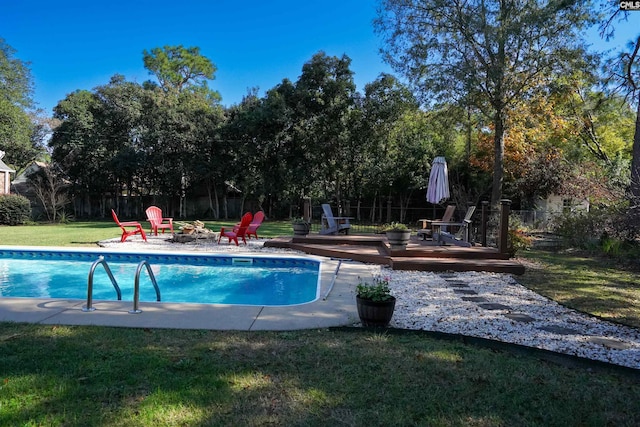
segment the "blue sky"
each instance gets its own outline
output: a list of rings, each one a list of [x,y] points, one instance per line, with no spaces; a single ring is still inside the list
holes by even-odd
[[[141,83],[151,78],[142,63],[142,50],[169,45],[197,46],[217,67],[216,77],[210,86],[221,93],[222,105],[238,104],[249,88],[258,87],[261,95],[285,78],[295,81],[299,77],[303,64],[319,51],[338,56],[345,54],[352,59],[352,69],[358,90],[363,91],[365,84],[373,81],[382,72],[392,72],[379,56],[380,38],[374,33],[372,22],[376,15],[377,0],[329,0],[317,1],[263,0],[218,0],[185,2],[158,0],[112,0],[108,2],[76,1],[54,2],[50,1],[6,0],[0,12],[0,37],[16,50],[15,57],[29,63],[35,87],[34,98],[38,106],[50,114],[53,107],[69,93],[78,89],[90,90],[99,85],[106,84],[114,74],[122,74],[129,80]],[[619,27],[615,41],[606,43],[590,36],[597,48],[616,48],[637,34],[640,21],[640,12],[631,12],[629,23]]]

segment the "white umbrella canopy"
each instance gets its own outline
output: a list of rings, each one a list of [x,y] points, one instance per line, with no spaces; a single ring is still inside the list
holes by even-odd
[[[444,157],[439,156],[434,159],[430,174],[426,198],[427,201],[434,204],[438,204],[442,201],[449,198],[450,196],[448,177],[448,172],[446,160]]]

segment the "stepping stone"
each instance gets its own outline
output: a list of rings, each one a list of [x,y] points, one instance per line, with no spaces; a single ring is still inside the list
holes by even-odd
[[[573,329],[560,326],[553,325],[549,325],[547,326],[543,326],[539,328],[538,329],[553,333],[560,335],[578,335],[581,333],[578,331]]]
[[[480,307],[487,310],[512,310],[512,308],[506,305],[501,304],[497,303],[487,303],[483,304],[479,304],[479,308]]]
[[[505,318],[506,317],[517,322],[530,323],[536,320],[532,317],[522,313],[507,313],[509,314],[505,314]]]
[[[454,288],[468,288],[469,286],[467,284],[463,283],[449,283],[449,287],[450,286]]]
[[[629,343],[628,343],[613,339],[598,337],[588,337],[587,341],[597,344],[599,344],[612,349],[619,350],[625,350],[630,348],[633,346]]]
[[[475,303],[486,302],[487,300],[486,298],[482,297],[462,297],[460,298],[464,301],[475,302]]]
[[[477,295],[477,293],[475,290],[469,289],[454,289],[454,293],[458,294],[473,295]]]

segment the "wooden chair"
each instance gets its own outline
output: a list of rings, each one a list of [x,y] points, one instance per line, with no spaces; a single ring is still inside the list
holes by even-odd
[[[470,206],[467,211],[463,220],[460,222],[433,221],[432,225],[434,229],[433,236],[434,241],[438,241],[440,244],[449,243],[459,246],[467,247],[471,247],[472,245],[470,241],[470,226],[472,222],[471,218],[476,208],[475,206]],[[450,227],[459,228],[455,235],[450,232]]]
[[[150,206],[146,211],[147,219],[150,223],[151,227],[151,232],[158,236],[158,230],[161,229],[164,235],[165,229],[170,229],[172,234],[174,232],[173,227],[173,218],[163,218],[161,209],[155,206]],[[163,221],[169,221],[166,223]]]
[[[120,222],[116,213],[113,209],[111,210],[113,219],[118,225],[122,231],[121,242],[124,242],[128,237],[133,235],[140,234],[142,238],[146,243],[147,240],[146,235],[143,229],[141,223],[133,221],[127,222]],[[130,228],[133,227],[133,230],[126,228]]]
[[[224,227],[221,228],[218,243],[219,244],[222,237],[227,237],[229,245],[233,240],[238,247],[238,238],[242,239],[246,246],[246,236],[247,230],[252,220],[253,216],[250,212],[246,212],[243,216],[239,225],[234,226],[232,230],[226,232]]]
[[[326,235],[327,234],[335,234],[341,232],[348,234],[351,226],[349,221],[352,217],[334,217],[331,208],[329,204],[322,204],[323,212],[321,223],[321,227],[320,234]]]
[[[421,222],[421,229],[417,231],[417,236],[422,238],[422,240],[426,240],[426,238],[432,236],[433,230],[433,222],[436,221],[446,222],[450,222],[454,214],[456,209],[456,205],[448,205],[441,219],[430,220],[428,219],[420,219],[419,222]]]

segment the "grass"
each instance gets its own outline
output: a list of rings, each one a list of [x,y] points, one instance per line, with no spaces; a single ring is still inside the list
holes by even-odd
[[[519,282],[538,293],[548,297],[568,307],[612,321],[640,328],[640,289],[637,285],[637,270],[620,265],[615,259],[576,251],[550,252],[537,250],[522,253],[522,257],[527,261],[526,273],[518,278]]]
[[[0,245],[68,246],[96,246],[99,241],[119,237],[121,233],[120,228],[112,221],[103,221],[72,222],[65,224],[58,224],[40,223],[22,226],[0,226]],[[259,231],[259,236],[269,238],[284,235],[292,235],[291,223],[287,221],[270,221],[264,222]],[[205,226],[217,232],[222,227],[228,227],[233,225],[238,221],[230,220],[228,221],[206,221]],[[141,223],[148,233],[149,228],[147,223],[143,221]],[[121,219],[126,222],[131,219]],[[175,225],[176,232],[178,224]]]
[[[563,367],[528,355],[515,355],[431,338],[419,332],[387,333],[356,329],[289,331],[285,332],[247,332],[55,326],[0,322],[0,425],[46,426],[105,426],[306,425],[317,426],[403,425],[460,426],[636,425],[640,415],[640,376],[613,370],[595,370]],[[524,254],[531,265],[518,281],[567,305],[632,325],[640,326],[639,301],[633,273],[617,267],[615,263],[570,252],[554,253],[535,251]],[[1,244],[73,246],[92,245],[105,238],[118,237],[119,231],[111,221],[0,228]],[[289,222],[268,222],[260,229],[266,237],[290,234]],[[213,230],[227,223],[206,223]]]
[[[515,425],[633,425],[640,416],[640,383],[636,377],[560,367],[526,356],[517,356],[429,338],[419,333],[389,334],[360,330],[314,330],[290,332],[234,332],[51,326],[0,323],[0,379],[0,425],[102,426],[305,425],[367,425],[492,426]]]

